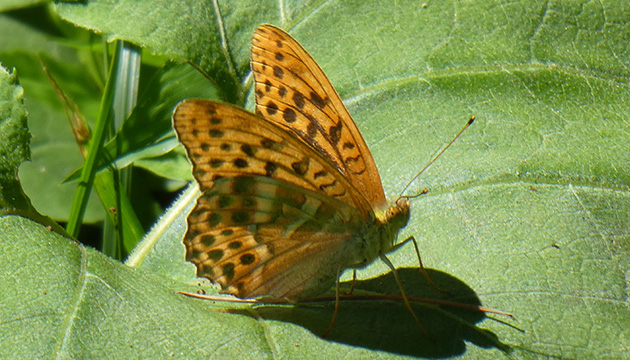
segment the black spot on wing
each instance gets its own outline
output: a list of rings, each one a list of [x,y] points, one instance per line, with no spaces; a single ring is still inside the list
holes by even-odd
[[[273,101],[269,101],[266,106],[267,110],[267,113],[270,115],[275,115],[278,111],[278,106]]]
[[[294,103],[297,107],[299,110],[303,109],[305,104],[305,100],[304,96],[300,93],[299,92],[295,92],[293,95],[292,99]]]
[[[273,72],[274,76],[278,78],[278,79],[282,79],[284,75],[284,71],[281,67],[277,66],[273,66]]]
[[[233,160],[233,162],[234,166],[240,169],[243,169],[248,167],[249,165],[247,161],[245,159],[241,158],[237,158]]]
[[[249,265],[255,262],[256,258],[255,255],[254,255],[250,253],[246,253],[240,257],[241,264],[245,265]]]
[[[211,159],[210,162],[210,166],[215,169],[216,169],[222,166],[225,162],[224,160],[220,159]]]
[[[255,150],[254,149],[251,145],[247,144],[242,144],[241,147],[241,151],[247,155],[253,158]]]
[[[274,175],[277,169],[277,165],[270,161],[265,164],[264,168],[266,172],[266,176],[268,176],[270,177]]]
[[[329,129],[330,140],[333,145],[337,146],[341,137],[342,130],[343,126],[343,122],[339,121],[339,123],[335,126],[331,126]]]
[[[308,161],[309,160],[305,159],[304,160],[297,162],[292,163],[291,166],[295,173],[301,176],[303,176],[307,173],[308,169]]]
[[[297,117],[296,113],[295,112],[292,108],[288,108],[284,110],[283,115],[283,119],[288,123],[292,123],[296,121]]]
[[[311,92],[310,94],[311,102],[317,107],[321,109],[325,107],[327,102],[316,93],[315,92]]]

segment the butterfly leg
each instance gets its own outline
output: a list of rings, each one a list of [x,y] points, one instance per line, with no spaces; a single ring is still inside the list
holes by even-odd
[[[328,328],[320,337],[325,338],[331,331],[333,327],[336,320],[336,318],[338,314],[340,302],[340,277],[342,269],[340,266],[337,271],[336,292],[336,296],[335,307],[332,319],[330,324]]]
[[[344,292],[344,295],[350,295],[352,294],[355,287],[356,281],[356,269],[353,269],[353,277],[351,285],[351,288],[346,292]]]
[[[406,294],[403,287],[402,282],[401,282],[397,271],[389,259],[385,255],[381,253],[379,256],[382,261],[388,266],[394,275],[395,279],[400,290],[406,307],[411,313],[413,317],[421,329],[429,339],[436,340],[429,333],[422,324],[417,316],[411,307],[410,303]]]
[[[393,251],[411,241],[414,245],[417,256],[419,263],[420,269],[424,276],[432,287],[438,291],[445,293],[449,292],[440,288],[434,283],[428,274],[423,266],[417,242],[413,236],[409,237],[400,243],[395,245],[390,251]]]

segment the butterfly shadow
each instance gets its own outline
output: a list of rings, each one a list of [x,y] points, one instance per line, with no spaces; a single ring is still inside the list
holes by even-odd
[[[498,348],[506,352],[510,351],[508,346],[500,342],[495,334],[474,325],[486,318],[483,312],[452,307],[431,305],[418,302],[412,303],[412,307],[431,337],[427,336],[416,322],[401,300],[368,299],[359,301],[342,301],[337,319],[331,332],[326,336],[327,340],[370,349],[399,354],[435,358],[462,355],[466,350],[466,342],[485,348]],[[472,289],[459,280],[443,272],[427,269],[429,275],[433,281],[449,293],[444,294],[431,287],[422,276],[418,268],[400,268],[399,274],[408,296],[438,299],[473,305],[480,305],[480,301]],[[326,302],[302,304],[282,307],[274,306],[256,306],[256,312],[261,318],[294,323],[307,329],[316,335],[321,336],[329,326],[334,310],[334,299]],[[356,282],[354,294],[369,292],[374,294],[399,296],[400,292],[391,272],[375,278]],[[350,282],[342,283],[342,288],[350,288]]]

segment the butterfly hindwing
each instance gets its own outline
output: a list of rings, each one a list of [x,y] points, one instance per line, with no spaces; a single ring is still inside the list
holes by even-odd
[[[188,218],[188,230],[184,240],[187,251],[187,259],[197,265],[199,276],[204,276],[221,285],[224,291],[243,298],[266,296],[295,300],[304,296],[317,295],[335,283],[336,275],[329,267],[349,266],[358,261],[362,251],[355,249],[350,237],[362,234],[361,224],[365,222],[359,212],[341,201],[296,186],[283,181],[261,176],[240,176],[218,179],[213,186],[202,194]]]

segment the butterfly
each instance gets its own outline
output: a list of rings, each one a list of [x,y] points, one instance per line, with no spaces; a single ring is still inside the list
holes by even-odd
[[[272,25],[261,25],[252,37],[251,64],[255,86],[256,114],[226,103],[206,100],[185,100],[177,106],[173,116],[174,128],[193,165],[193,175],[199,185],[201,194],[187,220],[188,227],[184,239],[187,260],[196,265],[198,275],[221,285],[222,291],[243,298],[265,298],[284,299],[293,302],[320,295],[333,287],[344,269],[364,267],[380,257],[395,271],[385,254],[402,245],[395,244],[398,233],[410,220],[409,197],[401,197],[388,206],[375,162],[359,130],[324,72],[302,46],[286,32]]]

